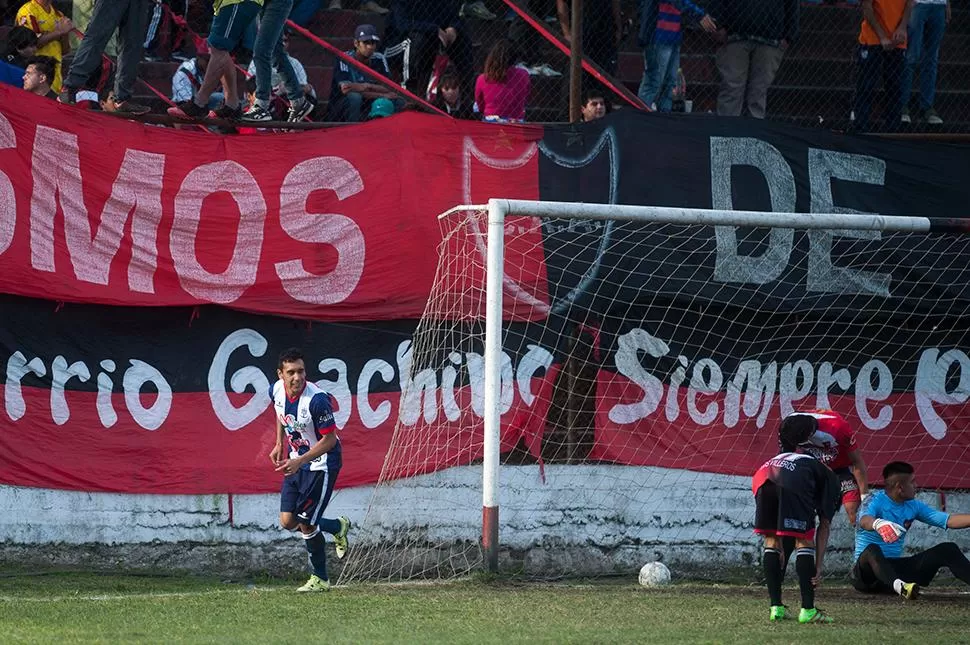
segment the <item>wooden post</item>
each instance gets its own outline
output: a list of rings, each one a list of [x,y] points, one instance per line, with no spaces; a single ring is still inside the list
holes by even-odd
[[[581,121],[582,81],[582,60],[583,44],[582,40],[583,26],[583,0],[571,0],[570,69],[569,107],[570,122],[575,123]]]

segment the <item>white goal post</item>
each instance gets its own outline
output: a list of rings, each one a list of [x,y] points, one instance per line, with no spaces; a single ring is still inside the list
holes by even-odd
[[[487,206],[487,263],[485,346],[484,354],[485,378],[482,543],[485,566],[490,572],[497,572],[499,560],[499,492],[502,344],[502,333],[504,278],[505,225],[507,216],[520,216],[580,220],[605,220],[662,224],[786,228],[806,230],[831,229],[854,231],[937,233],[966,233],[970,227],[965,220],[852,213],[793,213],[717,210],[498,199],[490,199]],[[454,212],[482,210],[482,205],[456,206],[440,216],[445,217]]]
[[[953,490],[970,488],[970,293],[970,220],[841,213],[749,212],[492,199],[488,204],[458,206],[439,216],[442,233],[436,272],[425,310],[398,354],[400,403],[379,402],[383,412],[398,418],[364,517],[354,520],[354,547],[341,562],[340,581],[450,579],[483,570],[534,578],[632,576],[647,562],[662,560],[678,576],[714,578],[732,568],[749,566],[760,556],[752,528],[751,474],[777,451],[777,426],[793,410],[831,409],[842,414],[854,429],[872,481],[879,482],[882,466],[899,459],[914,463],[929,501],[941,507]],[[852,555],[852,530],[842,513],[833,524],[829,564],[845,567]],[[394,381],[390,366],[384,366],[380,379]],[[961,508],[963,497],[950,495],[950,507]]]

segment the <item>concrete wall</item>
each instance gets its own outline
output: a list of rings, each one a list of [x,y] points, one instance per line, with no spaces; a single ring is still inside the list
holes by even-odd
[[[629,466],[556,466],[541,471],[535,466],[503,467],[500,517],[501,565],[504,571],[521,570],[549,575],[570,574],[634,573],[646,560],[664,560],[676,574],[710,577],[739,573],[756,577],[761,547],[751,531],[753,507],[748,478]],[[278,495],[188,496],[128,495],[0,487],[0,563],[15,566],[74,566],[104,569],[184,570],[235,576],[257,573],[284,574],[302,571],[306,560],[301,540],[277,527]],[[351,569],[374,568],[379,557],[414,549],[438,549],[460,568],[477,565],[481,518],[480,468],[465,466],[381,487],[376,495],[371,487],[338,490],[326,515],[348,515],[353,521]],[[852,534],[842,513],[836,519],[828,559],[832,570],[848,568],[852,547]],[[970,531],[943,531],[919,525],[908,538],[909,548],[923,548],[948,538],[970,551]],[[945,497],[950,512],[970,512],[970,494],[952,493]],[[934,492],[921,497],[936,508],[941,500]]]

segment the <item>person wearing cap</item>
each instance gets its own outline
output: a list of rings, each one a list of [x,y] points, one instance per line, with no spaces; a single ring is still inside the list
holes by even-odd
[[[380,39],[374,26],[369,24],[361,24],[354,31],[354,49],[345,53],[372,70],[375,74],[369,75],[344,60],[338,60],[333,78],[329,103],[328,121],[359,122],[368,114],[375,99],[385,98],[395,103],[395,94],[384,86],[370,81],[378,76],[388,77],[390,73],[385,56],[376,51]]]
[[[391,116],[395,111],[394,105],[390,99],[382,97],[374,100],[372,104],[368,115],[367,120],[371,120]]]

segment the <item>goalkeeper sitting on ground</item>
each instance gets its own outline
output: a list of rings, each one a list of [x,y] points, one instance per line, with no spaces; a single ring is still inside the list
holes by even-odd
[[[884,490],[873,495],[863,506],[855,543],[855,562],[850,577],[853,585],[858,591],[872,593],[897,593],[908,600],[918,596],[920,587],[929,585],[941,567],[947,567],[958,578],[970,585],[970,562],[954,542],[945,542],[908,557],[902,557],[906,533],[914,520],[941,528],[970,528],[970,514],[950,514],[935,510],[915,498],[916,493],[913,465],[896,460],[883,468]]]

